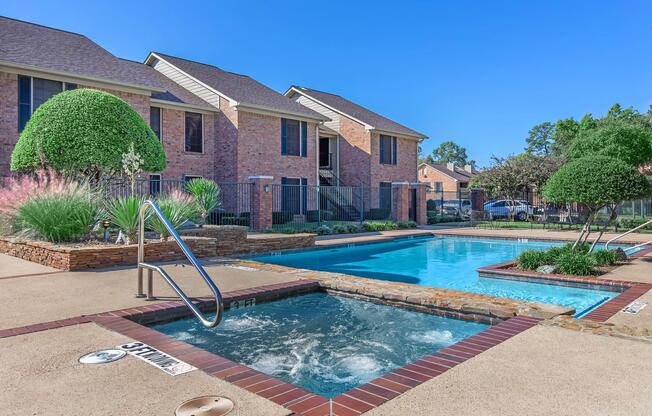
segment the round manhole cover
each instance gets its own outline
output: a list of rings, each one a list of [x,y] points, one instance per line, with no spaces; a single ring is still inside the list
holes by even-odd
[[[79,358],[79,362],[83,364],[101,364],[113,362],[122,358],[126,355],[125,351],[114,349],[98,351],[96,351],[85,355]]]
[[[205,396],[188,400],[180,405],[175,412],[175,416],[220,416],[228,414],[234,408],[234,404],[230,399],[216,396]]]

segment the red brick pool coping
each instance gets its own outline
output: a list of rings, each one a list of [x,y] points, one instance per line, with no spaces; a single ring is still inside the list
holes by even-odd
[[[194,366],[208,374],[236,385],[285,407],[297,414],[307,416],[329,416],[329,399],[253,369],[161,333],[142,324],[157,322],[189,316],[189,310],[177,300],[163,303],[92,315],[86,319],[103,327],[152,346]],[[416,361],[332,398],[333,414],[339,416],[359,415],[380,405],[439,375],[477,355],[536,325],[541,320],[532,317],[518,316],[495,325],[460,342],[423,357]],[[226,293],[224,297],[225,308],[233,302],[254,298],[259,302],[320,290],[319,282],[315,280],[304,280]],[[207,299],[201,299],[197,301],[201,308],[209,309],[215,304]]]

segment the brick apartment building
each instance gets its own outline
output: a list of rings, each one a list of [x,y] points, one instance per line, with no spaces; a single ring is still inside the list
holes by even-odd
[[[76,88],[94,88],[109,92],[125,100],[148,122],[162,142],[167,158],[167,168],[162,172],[143,176],[156,183],[161,180],[185,180],[196,177],[212,178],[221,183],[248,183],[252,177],[263,177],[272,184],[300,185],[302,189],[315,185],[360,186],[391,189],[393,182],[417,182],[417,145],[425,136],[338,96],[304,88],[292,87],[283,95],[247,76],[226,71],[214,66],[152,51],[143,63],[126,60],[115,56],[83,35],[0,16],[0,176],[10,175],[10,156],[21,132],[33,112],[50,97],[65,90]]]

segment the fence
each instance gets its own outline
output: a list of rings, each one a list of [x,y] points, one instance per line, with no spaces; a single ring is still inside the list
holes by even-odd
[[[210,214],[207,220],[209,224],[250,226],[251,200],[253,183],[218,183],[220,190],[220,206]],[[168,180],[153,179],[149,180],[137,180],[135,184],[135,195],[143,197],[156,197],[184,191],[186,182],[182,180]],[[114,197],[131,195],[131,182],[124,180],[110,180],[100,184],[99,187],[107,197]]]
[[[532,192],[522,192],[511,197],[497,196],[490,198],[485,197],[484,204],[481,209],[484,213],[484,219],[490,221],[516,221],[551,222],[572,224],[583,223],[586,216],[585,210],[579,204],[557,204],[544,201],[539,194]],[[429,222],[434,223],[445,221],[465,220],[470,219],[472,208],[471,191],[467,189],[462,189],[457,191],[447,192],[428,190],[427,195],[427,206]],[[652,217],[652,198],[623,202],[617,208],[619,219],[641,217]],[[605,209],[599,212],[599,216],[609,216],[609,210]]]
[[[392,191],[391,187],[374,188],[370,187],[348,187],[278,184],[274,184],[272,188],[272,221],[274,229],[306,229],[311,227],[315,228],[322,224],[332,225],[350,223],[359,223],[369,220],[390,220],[392,216]]]

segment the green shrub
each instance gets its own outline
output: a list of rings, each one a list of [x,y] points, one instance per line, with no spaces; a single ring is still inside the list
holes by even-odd
[[[316,228],[315,232],[319,235],[328,235],[333,233],[333,230],[328,226],[324,224]]]
[[[115,199],[110,199],[106,202],[105,206],[106,215],[112,225],[116,226],[125,234],[126,244],[132,244],[137,242],[137,236],[139,225],[139,216],[140,208],[143,202],[143,198],[132,196],[127,197],[119,197]],[[147,210],[146,219],[151,215],[151,211]]]
[[[400,229],[412,229],[417,227],[417,223],[414,221],[400,221],[396,223],[399,230]]]
[[[366,231],[382,231],[395,230],[399,228],[396,223],[389,221],[366,221],[362,223],[362,228]]]
[[[51,242],[73,242],[78,241],[88,236],[93,228],[99,222],[100,210],[91,196],[72,192],[67,194],[47,194],[34,197],[29,199],[18,208],[16,219],[22,232],[26,233]]]
[[[332,228],[333,233],[338,234],[350,233],[349,228],[347,224],[334,224]]]
[[[517,263],[519,267],[525,270],[535,270],[541,266],[553,264],[549,255],[548,252],[540,250],[528,250],[521,253],[517,259]]]
[[[220,207],[220,189],[217,183],[213,180],[201,178],[197,178],[189,181],[185,186],[186,191],[192,195],[196,209],[197,215],[199,218],[199,225],[201,226],[205,223],[208,216],[212,211]]]
[[[292,221],[294,217],[293,213],[289,211],[274,211],[272,214],[272,218],[273,224],[285,224]]]
[[[600,266],[608,265],[612,265],[618,262],[619,258],[619,253],[613,250],[598,250],[590,254],[593,260],[595,265]]]
[[[362,227],[358,224],[351,223],[347,226],[349,234],[350,233],[357,233],[363,231]]]
[[[624,229],[628,230],[637,227],[650,220],[650,218],[620,218],[618,221],[619,226]],[[652,224],[642,227],[639,231],[644,230],[648,231],[652,231]]]
[[[567,250],[560,255],[556,260],[556,264],[559,268],[560,272],[564,274],[571,275],[587,276],[592,274],[594,262],[590,255],[585,254],[578,250]]]
[[[169,221],[174,228],[177,229],[193,218],[195,214],[195,206],[192,198],[174,197],[165,197],[159,198],[156,202],[161,211]],[[169,238],[170,234],[164,225],[156,215],[152,215],[147,223],[149,229],[159,233],[161,237],[161,240],[165,241]]]
[[[133,143],[135,152],[143,159],[142,170],[149,172],[156,172],[164,170],[166,166],[166,157],[161,143],[152,130],[139,114],[120,98],[105,92],[89,89],[77,89],[56,94],[35,111],[23,130],[11,156],[11,170],[16,171],[33,171],[45,166],[51,167],[58,171],[95,176],[107,171],[114,173],[122,170],[122,157]]]

